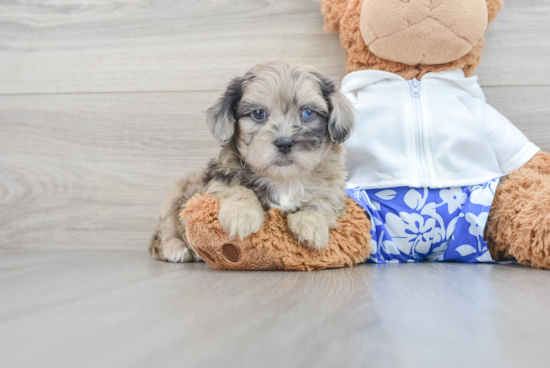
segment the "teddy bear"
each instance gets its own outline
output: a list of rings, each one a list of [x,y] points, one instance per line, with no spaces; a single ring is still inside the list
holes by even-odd
[[[463,261],[504,261],[514,259],[523,264],[550,269],[550,154],[542,152],[505,118],[487,104],[475,77],[471,77],[482,56],[485,31],[501,10],[503,0],[409,0],[322,0],[322,10],[325,15],[325,31],[339,33],[341,44],[346,53],[347,74],[342,83],[342,88],[355,103],[359,114],[356,124],[365,131],[353,133],[356,140],[348,143],[348,166],[352,172],[348,181],[366,184],[367,189],[404,186],[442,188],[426,212],[431,212],[437,220],[423,226],[438,228],[438,210],[433,208],[445,202],[443,195],[449,195],[448,211],[459,206],[478,208],[471,212],[463,211],[449,223],[455,238],[470,232],[478,236],[474,241],[449,239],[457,245],[447,259]],[[404,118],[402,124],[386,124],[393,116],[366,116],[385,109],[364,105],[380,103],[384,106],[384,98],[393,100],[400,92],[411,95],[412,114],[418,114],[415,120]],[[407,160],[407,156],[416,154],[402,148],[408,144],[414,144],[388,129],[409,129],[407,125],[421,119],[425,130],[416,135],[416,144],[421,146],[417,159]],[[369,204],[379,216],[376,221],[405,222],[421,217],[410,211],[404,216],[385,213],[374,208],[381,205],[373,200]],[[423,200],[423,191],[407,189],[401,198],[405,208],[407,199],[412,206]],[[402,253],[403,247],[396,250],[390,239],[382,242],[390,253]],[[420,254],[426,254],[426,239],[420,239],[416,245]],[[399,113],[395,103],[385,103],[394,116]],[[436,240],[446,235],[442,229],[430,235]],[[437,260],[446,259],[436,251],[426,255]],[[400,197],[400,190],[389,189],[386,195]],[[422,231],[421,226],[408,226],[409,232]],[[446,187],[463,188],[452,193]],[[409,91],[399,91],[409,83]],[[373,190],[365,190],[378,200]],[[366,102],[375,92],[377,98]],[[379,200],[387,205],[387,197]]]
[[[191,245],[206,262],[218,269],[263,269],[310,270],[352,266],[364,261],[371,263],[396,263],[425,261],[492,262],[514,261],[537,268],[550,269],[550,154],[542,151],[525,137],[513,124],[487,103],[476,77],[472,77],[482,55],[485,31],[500,11],[503,0],[321,0],[321,9],[325,16],[325,31],[339,33],[341,44],[346,53],[347,74],[342,82],[341,90],[351,101],[356,111],[356,130],[346,143],[349,174],[347,193],[350,201],[337,229],[332,230],[329,249],[313,252],[298,244],[285,227],[284,220],[274,209],[270,212],[262,229],[245,240],[231,239],[221,231],[216,219],[217,201],[209,196],[192,198],[182,216],[188,220],[187,229]]]

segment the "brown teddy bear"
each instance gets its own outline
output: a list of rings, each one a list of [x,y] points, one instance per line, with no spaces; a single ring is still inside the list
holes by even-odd
[[[503,0],[412,0],[405,2],[398,0],[322,0],[322,10],[325,15],[325,30],[331,32],[339,32],[342,46],[346,51],[346,63],[348,73],[367,70],[377,70],[396,74],[408,81],[422,80],[432,74],[461,69],[466,77],[471,76],[480,62],[484,41],[483,34],[489,23],[496,18],[503,4]],[[492,257],[496,261],[515,259],[521,263],[535,267],[550,269],[550,154],[542,152],[531,146],[528,153],[512,167],[506,168],[496,189],[484,234]],[[505,146],[503,150],[513,152],[516,139],[521,141],[520,133],[509,129],[513,134],[510,146]],[[499,139],[498,134],[507,134],[503,127],[497,126],[492,138]],[[474,145],[467,149],[478,149]],[[525,143],[522,148],[529,147]]]
[[[206,262],[218,269],[268,269],[309,270],[350,266],[366,260],[378,263],[433,261],[487,262],[514,260],[533,267],[550,269],[550,154],[542,152],[506,119],[486,103],[476,79],[471,77],[481,58],[485,31],[502,7],[502,0],[321,0],[326,30],[340,33],[342,46],[346,51],[347,75],[342,84],[342,90],[356,107],[356,130],[347,143],[350,173],[348,193],[370,216],[371,222],[351,199],[338,228],[332,231],[329,248],[320,252],[300,246],[286,228],[284,218],[275,210],[271,210],[261,231],[241,241],[231,239],[222,231],[217,219],[218,202],[209,196],[192,198],[182,216],[187,219],[187,233],[191,244]]]

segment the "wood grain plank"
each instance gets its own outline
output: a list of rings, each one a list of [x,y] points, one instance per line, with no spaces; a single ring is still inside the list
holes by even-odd
[[[65,305],[130,285],[180,270],[184,265],[164,262],[151,262],[146,252],[86,251],[39,250],[10,249],[0,251],[0,299],[6,301],[0,305],[0,323]]]
[[[203,169],[209,159],[218,153],[218,145],[211,137],[204,122],[204,112],[216,99],[221,92],[183,93],[150,93],[0,96],[0,248],[47,248],[144,250],[156,224],[161,202],[169,186],[190,171]],[[550,150],[550,87],[495,87],[485,89],[489,102],[506,115],[536,143],[545,150]]]
[[[335,35],[330,36],[323,33],[323,21],[318,1],[304,0],[259,0],[147,1],[100,0],[88,5],[70,5],[53,1],[38,5],[9,3],[0,8],[0,47],[4,56],[0,59],[0,93],[134,91],[201,91],[222,89],[230,78],[242,74],[256,63],[275,59],[292,59],[313,64],[327,74],[344,74],[344,54]]]
[[[543,151],[550,151],[550,103],[550,86],[542,87],[487,87],[483,88],[488,103],[494,107],[511,121],[521,130],[526,134],[528,138],[540,147]]]
[[[0,321],[0,365],[8,367],[181,367],[287,367],[291,366],[340,367],[511,367],[524,366],[537,368],[547,366],[547,347],[550,342],[550,321],[546,318],[550,303],[550,273],[519,266],[454,264],[362,265],[354,268],[307,273],[269,272],[217,272],[205,264],[172,265],[147,259],[145,254],[83,251],[16,251],[0,262],[0,269],[12,265],[26,272],[9,280],[0,277],[0,295],[10,311]],[[48,253],[58,255],[60,263],[48,258],[47,265],[57,265],[36,270],[35,266],[23,267],[26,259],[33,263]],[[61,260],[70,261],[75,256],[64,253],[75,253],[81,257],[76,264],[62,264]],[[6,256],[6,250],[0,250],[0,260]]]
[[[550,33],[550,0],[532,0],[527,7],[524,0],[504,0],[502,12],[492,24],[486,34],[486,41],[483,56],[479,67],[476,72],[479,77],[480,84],[484,86],[529,85],[550,85],[550,38],[546,35]]]
[[[49,0],[38,3],[26,2],[0,2],[0,94],[37,93],[156,91],[201,91],[222,89],[230,78],[243,73],[256,63],[276,59],[292,59],[314,65],[328,75],[341,77],[345,74],[344,54],[337,36],[325,34],[318,0],[232,0],[176,1],[168,0],[150,1],[96,0],[90,4]],[[503,12],[487,33],[487,44],[483,61],[478,71],[483,85],[550,85],[550,39],[546,36],[550,31],[550,2],[546,0],[531,1],[526,7],[523,0],[507,0]]]
[[[13,96],[0,98],[0,247],[60,247],[144,250],[155,226],[163,197],[171,185],[191,171],[202,170],[219,149],[204,122],[204,111],[218,98],[218,93],[203,92],[180,94],[108,94]]]

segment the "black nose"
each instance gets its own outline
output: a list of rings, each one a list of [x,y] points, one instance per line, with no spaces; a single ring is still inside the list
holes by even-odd
[[[290,152],[292,147],[294,146],[294,142],[290,139],[286,138],[280,138],[276,140],[275,139],[274,144],[278,149],[281,153],[286,154]]]

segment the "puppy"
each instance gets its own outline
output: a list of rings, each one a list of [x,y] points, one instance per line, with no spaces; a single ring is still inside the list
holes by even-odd
[[[149,252],[155,258],[172,262],[186,262],[200,259],[189,246],[186,236],[186,222],[178,217],[189,199],[196,194],[209,193],[221,202],[218,218],[223,230],[233,237],[243,238],[258,231],[263,223],[266,209],[277,208],[287,215],[287,224],[299,242],[316,249],[328,247],[329,229],[337,227],[337,220],[346,207],[344,152],[342,144],[353,131],[354,113],[347,98],[339,92],[333,82],[311,67],[283,61],[276,61],[256,65],[242,77],[233,79],[217,103],[207,111],[207,122],[212,134],[222,145],[218,158],[213,160],[204,172],[191,174],[176,185],[164,201],[158,226],[151,241]]]

